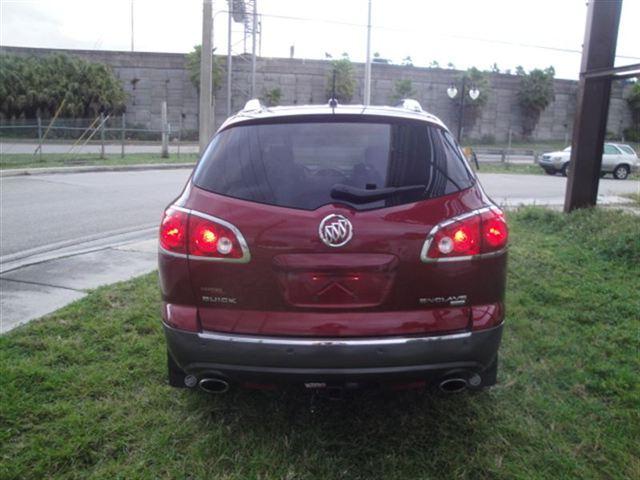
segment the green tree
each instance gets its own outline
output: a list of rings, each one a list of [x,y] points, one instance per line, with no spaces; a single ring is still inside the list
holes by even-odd
[[[126,96],[121,83],[109,66],[62,54],[56,54],[44,57],[25,57],[13,55],[0,55],[0,114],[6,118],[34,118],[38,115],[52,117],[61,106],[60,117],[93,117],[101,113],[119,113],[125,110]]]
[[[409,79],[397,79],[394,85],[394,90],[390,98],[392,105],[403,99],[412,97],[416,94],[412,86],[412,81]]]
[[[480,115],[482,110],[488,101],[490,96],[490,85],[487,73],[482,71],[475,67],[471,67],[459,76],[456,85],[461,85],[464,78],[464,91],[458,93],[454,100],[455,108],[458,109],[462,98],[464,98],[464,107],[463,128],[467,130],[472,128]],[[469,91],[473,88],[477,88],[479,92],[479,96],[474,100],[470,98]]]
[[[344,57],[339,60],[333,60],[332,63],[333,69],[328,73],[327,77],[326,94],[327,100],[331,99],[333,95],[333,79],[335,73],[335,98],[341,103],[346,104],[350,102],[355,91],[356,83],[354,76],[354,71],[353,66],[348,57]]]
[[[201,45],[196,45],[191,52],[186,55],[187,68],[189,72],[190,80],[199,93],[200,85],[201,54]],[[212,64],[212,76],[213,92],[217,91],[221,86],[222,76],[222,72],[215,55],[213,55]]]
[[[524,137],[530,137],[538,122],[541,114],[554,99],[554,79],[555,71],[553,67],[549,67],[545,69],[533,69],[527,74],[523,68],[519,66],[516,70],[517,74],[520,78],[520,83],[517,94],[518,103],[521,109],[523,121],[522,126],[522,132]]]
[[[625,138],[631,141],[640,142],[640,80],[636,79],[636,83],[632,87],[630,92],[626,99],[632,116],[632,127],[625,129]]]
[[[279,106],[282,96],[282,92],[280,88],[277,87],[272,89],[265,91],[263,95],[263,99],[267,106]]]
[[[408,66],[412,67],[413,66],[413,62],[411,56],[406,56],[402,61],[402,65],[404,66]]]

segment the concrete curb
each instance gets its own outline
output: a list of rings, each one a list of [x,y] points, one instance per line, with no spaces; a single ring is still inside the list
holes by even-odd
[[[149,170],[177,169],[190,168],[195,167],[195,163],[163,163],[159,164],[143,164],[121,165],[92,165],[69,167],[56,167],[13,169],[0,170],[0,178],[8,177],[34,175],[55,174],[81,173],[98,172],[140,171]]]

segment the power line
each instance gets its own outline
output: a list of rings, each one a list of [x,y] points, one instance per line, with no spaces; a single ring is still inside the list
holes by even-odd
[[[520,42],[512,42],[503,40],[469,36],[463,35],[441,34],[437,35],[441,37],[496,44],[526,48],[538,49],[563,53],[576,54],[582,54],[582,50],[544,45],[531,44]],[[320,19],[288,15],[261,13],[261,16],[275,19],[305,21],[315,23],[338,25],[362,28],[367,28],[366,24],[327,19]],[[424,32],[413,29],[387,27],[382,25],[372,26],[373,29],[398,32],[414,32],[424,34]],[[640,60],[640,57],[620,54],[615,58],[634,60]]]

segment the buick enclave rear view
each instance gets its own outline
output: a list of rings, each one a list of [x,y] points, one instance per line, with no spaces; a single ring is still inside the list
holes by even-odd
[[[231,385],[264,388],[293,384],[308,388],[327,388],[354,385],[400,386],[417,384],[438,386],[446,392],[495,385],[504,311],[507,229],[503,213],[485,194],[450,133],[440,120],[414,106],[408,107],[317,106],[266,108],[254,105],[227,120],[210,142],[180,197],[166,209],[160,228],[159,266],[170,385],[224,393]]]

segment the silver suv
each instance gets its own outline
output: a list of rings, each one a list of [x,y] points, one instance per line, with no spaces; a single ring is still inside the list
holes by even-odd
[[[601,176],[603,177],[607,174],[612,174],[615,179],[625,180],[632,171],[637,171],[639,167],[639,160],[637,154],[631,146],[624,144],[605,143],[601,167]],[[560,172],[563,176],[567,176],[569,167],[571,148],[570,146],[561,151],[552,152],[543,154],[539,161],[540,166],[544,169],[547,174],[552,175]]]

